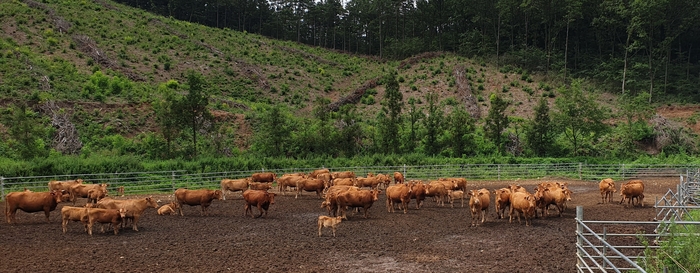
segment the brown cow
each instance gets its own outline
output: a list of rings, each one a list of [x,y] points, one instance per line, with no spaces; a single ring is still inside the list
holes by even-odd
[[[117,236],[120,225],[123,221],[126,216],[126,211],[124,208],[116,209],[89,208],[88,208],[87,211],[88,224],[87,225],[88,234],[92,236],[92,230],[94,223],[108,223],[112,225],[114,230],[114,234]]]
[[[81,179],[77,179],[75,180],[58,181],[54,180],[48,182],[49,191],[54,190],[64,190],[69,193],[72,186],[79,184],[82,184],[83,180]]]
[[[311,178],[319,178],[318,175],[323,174],[328,174],[330,173],[329,169],[317,169],[319,170],[315,170],[310,173],[309,173],[308,177]]]
[[[376,177],[379,181],[380,184],[383,184],[383,188],[386,189],[386,187],[388,187],[391,182],[391,178],[389,175],[381,174],[377,174]]]
[[[214,199],[221,200],[223,195],[222,190],[211,190],[207,189],[191,190],[184,188],[179,188],[175,192],[176,201],[180,204],[179,211],[181,216],[184,216],[182,209],[182,205],[185,204],[191,206],[201,206],[201,210],[200,214],[206,216],[209,214],[208,209]]]
[[[526,222],[526,226],[529,226],[531,223],[531,219],[534,217],[536,204],[536,199],[534,195],[524,192],[513,192],[511,195],[511,205],[509,215],[510,216],[509,223],[512,223],[513,213],[517,213],[518,222],[521,223],[520,218],[521,213],[524,217]]]
[[[222,195],[222,199],[226,201],[225,196],[228,191],[233,192],[240,191],[241,193],[249,188],[250,178],[243,178],[241,179],[222,179],[220,183]]]
[[[567,200],[567,196],[564,191],[561,187],[546,187],[542,185],[539,185],[537,190],[534,195],[537,202],[536,201],[537,208],[536,208],[535,217],[537,217],[537,209],[538,207],[541,211],[541,214],[545,219],[548,215],[549,205],[555,205],[559,212],[559,217],[562,217],[562,213],[564,209],[565,203]]]
[[[71,196],[71,200],[74,206],[76,201],[77,197],[84,198],[88,198],[88,192],[91,190],[104,191],[106,197],[107,193],[107,188],[109,184],[102,183],[100,184],[78,184],[71,186],[70,191]]]
[[[613,179],[609,178],[607,178],[600,181],[599,186],[602,201],[603,205],[607,201],[608,203],[612,202],[613,198],[613,193],[617,192]]]
[[[62,220],[62,227],[64,235],[67,231],[67,226],[69,221],[73,221],[80,222],[84,225],[84,229],[87,233],[87,226],[88,220],[87,207],[79,207],[63,206],[61,210]]]
[[[325,188],[325,184],[323,180],[319,179],[309,178],[305,178],[307,179],[302,179],[297,181],[297,185],[296,186],[297,189],[295,197],[296,200],[299,195],[303,195],[303,191],[314,192],[316,192],[319,199],[322,198],[321,192],[322,193],[323,192]]]
[[[343,171],[339,172],[334,172],[332,173],[332,177],[333,179],[344,178],[356,178],[356,176],[354,172],[352,171]]]
[[[253,218],[257,218],[263,216],[263,211],[266,218],[268,209],[270,205],[274,204],[275,193],[270,193],[266,191],[258,190],[248,190],[243,193],[243,196],[246,202],[244,209],[244,216],[247,216],[249,211]],[[252,206],[256,206],[258,209],[260,214],[256,217],[252,212]]]
[[[447,190],[448,190],[443,183],[435,181],[434,181],[429,184],[425,186],[425,196],[428,197],[434,197],[435,201],[437,202],[438,206],[445,206],[444,202],[447,197]]]
[[[472,219],[471,224],[472,227],[476,227],[478,224],[478,219],[481,215],[481,223],[484,223],[485,221],[486,210],[488,209],[490,202],[490,192],[484,188],[479,190],[472,190],[467,193],[471,197],[469,203],[471,214]]]
[[[100,200],[106,197],[107,195],[107,191],[106,187],[100,187],[96,188],[93,188],[88,190],[87,199],[87,203],[90,203],[95,204]]]
[[[115,199],[107,198],[100,200],[97,204],[97,208],[110,209],[125,209],[126,214],[125,218],[132,219],[132,230],[138,231],[137,225],[139,219],[145,210],[150,207],[157,208],[158,205],[154,198],[149,196],[149,197],[138,199],[117,200]],[[122,222],[122,226],[126,224],[126,222]]]
[[[322,228],[325,227],[329,227],[332,229],[333,237],[337,236],[336,235],[336,231],[338,224],[342,222],[342,217],[338,216],[336,217],[323,216],[323,215],[318,217],[318,236],[321,237],[322,235]]]
[[[332,180],[332,184],[335,186],[355,186],[356,182],[356,178],[335,178]]]
[[[511,205],[510,203],[511,190],[508,188],[500,188],[502,189],[494,190],[495,202],[495,207],[497,214],[497,219],[501,219],[505,217],[505,209]]]
[[[453,190],[461,190],[465,192],[466,192],[467,181],[466,178],[458,177],[452,177],[448,178],[440,178],[437,180],[444,181],[453,181],[457,184],[455,185]]]
[[[332,182],[332,177],[330,173],[322,173],[317,175],[317,179],[324,181],[325,189],[327,190],[331,185],[332,187],[331,180]]]
[[[404,175],[400,172],[394,172],[393,176],[395,185],[396,184],[403,184],[405,182]]]
[[[322,203],[320,208],[327,208],[329,216],[337,216],[339,209],[337,203],[337,196],[342,192],[347,191],[351,191],[349,190],[356,191],[360,188],[353,186],[332,186],[328,188],[325,194],[325,199]]]
[[[363,178],[365,177],[360,177],[356,178],[355,182],[355,186],[362,188],[363,187],[368,187],[371,189],[377,189],[379,185],[380,184],[384,182],[378,178],[380,177],[375,176],[373,177],[369,177]]]
[[[405,215],[407,212],[407,207],[411,199],[410,195],[412,191],[411,187],[407,184],[401,183],[387,187],[386,192],[386,205],[389,212],[394,212],[394,203],[401,203],[401,207],[403,208]]]
[[[628,200],[626,207],[630,205],[634,206],[633,198],[637,198],[637,205],[641,204],[642,207],[644,207],[643,199],[644,197],[644,183],[640,180],[632,180],[628,182],[621,185],[620,192],[621,199],[620,204],[621,204],[626,200]]]
[[[17,209],[30,213],[44,211],[47,222],[50,222],[49,217],[51,211],[55,210],[58,203],[62,202],[65,191],[53,190],[49,192],[28,192],[24,191],[20,192],[14,192],[8,193],[5,197],[5,213],[6,219],[9,224],[12,224],[16,222],[15,216]]]
[[[118,187],[117,191],[117,195],[122,196],[120,197],[124,197],[124,186],[119,186],[121,187]]]
[[[179,203],[175,202],[170,202],[172,203],[166,204],[164,205],[159,208],[158,207],[157,214],[160,215],[167,215],[176,214],[176,209],[179,209]]]
[[[255,173],[251,175],[251,182],[273,182],[278,179],[277,178],[276,174],[272,172],[266,172],[262,173]]]
[[[424,181],[416,180],[412,180],[408,183],[411,188],[410,200],[411,199],[416,199],[416,207],[417,211],[421,207],[426,196],[425,191],[425,187],[426,185],[422,182]]]
[[[250,183],[249,184],[249,188],[255,190],[267,190],[265,191],[272,189],[272,183],[268,182],[252,182]]]
[[[337,195],[337,204],[341,212],[343,219],[347,219],[346,212],[348,207],[356,208],[360,208],[360,207],[364,209],[364,218],[367,218],[368,214],[368,210],[374,202],[378,200],[378,194],[382,191],[377,189],[372,190],[368,190],[346,191],[342,192]]]
[[[305,179],[305,177],[304,176],[290,175],[291,176],[286,176],[280,177],[277,181],[279,190],[284,196],[287,189],[287,188],[292,187],[296,187],[298,181]]]

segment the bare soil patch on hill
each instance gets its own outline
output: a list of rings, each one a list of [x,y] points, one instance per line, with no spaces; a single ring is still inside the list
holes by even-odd
[[[387,272],[575,272],[575,206],[583,206],[585,220],[624,220],[647,221],[654,219],[653,200],[677,186],[678,178],[645,178],[645,207],[625,207],[617,202],[602,204],[596,181],[567,181],[574,196],[562,218],[533,219],[533,226],[497,219],[492,198],[485,224],[469,228],[471,218],[467,207],[440,207],[430,200],[418,211],[412,202],[407,214],[387,212],[383,193],[370,210],[369,218],[349,214],[349,220],[341,222],[335,239],[326,228],[322,237],[318,237],[316,223],[318,216],[328,214],[320,206],[321,200],[309,192],[295,200],[293,195],[278,195],[266,218],[243,217],[244,203],[240,193],[229,194],[226,201],[216,200],[210,208],[210,216],[200,216],[199,207],[184,207],[184,216],[158,216],[155,209],[148,209],[139,222],[139,232],[124,228],[117,236],[110,232],[87,235],[78,223],[69,223],[67,234],[62,233],[60,215],[62,204],[50,215],[51,223],[45,223],[43,213],[26,213],[18,211],[17,224],[0,223],[0,272],[302,272]],[[467,189],[484,188],[492,190],[516,183],[530,188],[543,180],[520,181],[472,181]],[[157,196],[163,205],[173,200],[171,195]]]

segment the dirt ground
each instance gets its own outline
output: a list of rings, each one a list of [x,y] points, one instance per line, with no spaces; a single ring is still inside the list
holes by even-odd
[[[328,214],[320,205],[322,201],[310,192],[295,200],[293,195],[277,196],[267,218],[243,217],[244,205],[240,192],[229,194],[227,200],[215,200],[210,208],[211,216],[200,216],[199,207],[184,207],[185,216],[159,216],[153,208],[148,209],[139,222],[139,232],[124,228],[118,235],[96,232],[92,237],[85,233],[78,222],[69,223],[67,235],[61,232],[60,205],[50,216],[51,223],[45,223],[43,213],[17,212],[17,224],[0,223],[0,272],[302,272],[388,272],[575,272],[575,206],[583,206],[585,220],[630,220],[649,221],[655,217],[654,199],[677,187],[678,178],[645,178],[645,207],[626,208],[618,203],[602,204],[596,181],[567,181],[574,196],[562,218],[535,219],[530,227],[503,219],[497,219],[492,198],[485,224],[469,228],[471,218],[467,207],[439,207],[433,202],[426,202],[423,208],[416,210],[413,201],[407,214],[387,212],[383,192],[370,210],[370,218],[349,214],[349,220],[340,223],[335,239],[326,228],[322,237],[318,237],[316,223],[318,216]],[[491,190],[506,186],[516,181],[471,181],[468,189],[484,187]],[[529,188],[542,180],[521,181],[516,182]],[[173,196],[157,196],[163,205],[171,200]],[[621,200],[616,193],[615,201]],[[616,181],[618,188],[622,181]]]

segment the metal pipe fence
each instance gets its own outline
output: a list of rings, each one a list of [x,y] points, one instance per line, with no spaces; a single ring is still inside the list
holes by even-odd
[[[601,165],[597,164],[571,163],[558,163],[554,164],[450,164],[446,165],[396,166],[329,167],[329,171],[353,171],[359,176],[365,176],[370,172],[376,174],[381,173],[390,175],[396,172],[400,172],[408,179],[428,180],[443,177],[462,177],[472,180],[513,180],[517,179],[562,178],[596,181],[609,177],[618,180],[636,177],[663,176],[677,176],[686,172],[688,166],[674,165],[614,164]],[[217,188],[222,178],[237,178],[248,177],[256,172],[274,172],[278,174],[302,172],[307,173],[319,168],[286,168],[278,169],[243,170],[206,173],[191,173],[181,170],[150,172],[111,173],[89,174],[76,174],[45,176],[21,177],[0,177],[0,198],[4,198],[6,193],[14,191],[20,191],[25,188],[35,191],[46,191],[48,182],[52,180],[63,180],[82,179],[87,183],[106,183],[111,191],[123,186],[126,194],[171,193],[179,187],[198,188]]]

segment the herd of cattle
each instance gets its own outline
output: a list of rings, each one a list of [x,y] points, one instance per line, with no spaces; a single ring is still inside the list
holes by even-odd
[[[463,178],[441,178],[432,181],[412,180],[406,181],[401,171],[390,175],[369,173],[366,177],[357,177],[353,171],[331,172],[326,168],[307,173],[284,174],[280,178],[274,173],[256,173],[249,177],[240,179],[222,179],[219,189],[207,189],[191,190],[184,188],[177,189],[174,194],[175,200],[160,207],[153,197],[134,199],[115,199],[108,197],[107,184],[83,184],[83,180],[53,181],[48,182],[49,192],[35,192],[28,190],[8,193],[5,198],[5,214],[7,222],[11,224],[16,222],[15,216],[18,209],[31,213],[44,211],[48,223],[50,212],[56,209],[58,203],[65,201],[72,202],[73,206],[63,206],[61,210],[63,233],[67,232],[67,224],[72,221],[82,223],[86,232],[91,235],[94,223],[111,224],[115,234],[130,221],[133,230],[138,231],[137,225],[140,217],[148,207],[156,208],[159,215],[178,214],[183,215],[182,205],[201,206],[201,214],[206,216],[213,200],[225,200],[227,193],[240,191],[245,201],[244,216],[260,217],[266,215],[270,205],[274,204],[276,193],[269,192],[276,183],[278,193],[284,195],[293,189],[297,198],[305,192],[314,192],[322,201],[320,206],[327,209],[329,216],[318,216],[318,235],[322,236],[322,227],[332,228],[334,237],[338,223],[347,218],[347,209],[362,209],[364,218],[368,218],[368,211],[381,193],[385,193],[387,212],[394,212],[396,208],[406,213],[411,201],[415,199],[415,209],[419,210],[426,199],[432,199],[440,206],[445,206],[445,200],[453,207],[456,200],[463,206],[466,198],[471,215],[471,226],[477,226],[486,221],[486,213],[493,197],[498,220],[505,217],[507,208],[510,223],[515,215],[519,221],[523,215],[526,226],[531,225],[531,218],[548,216],[550,206],[555,205],[561,218],[572,193],[566,183],[552,182],[539,183],[530,193],[525,187],[512,184],[507,187],[490,191],[485,188],[467,190],[467,180]],[[620,186],[621,205],[627,199],[627,205],[643,205],[644,185],[641,180],[632,180]],[[602,203],[612,202],[613,193],[617,192],[614,180],[607,178],[599,182]],[[77,198],[87,198],[87,204],[82,207],[75,207]],[[258,215],[253,214],[252,207],[257,207]],[[123,187],[119,187],[118,193],[123,195]]]

